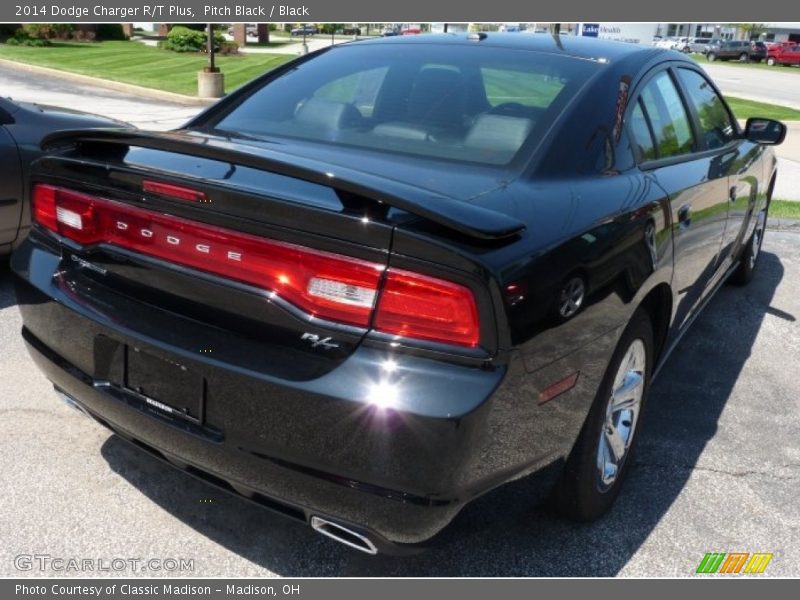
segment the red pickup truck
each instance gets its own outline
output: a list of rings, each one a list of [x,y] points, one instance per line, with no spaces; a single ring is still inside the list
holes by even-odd
[[[771,66],[778,65],[795,65],[800,64],[800,45],[794,42],[786,42],[769,47],[766,63]]]

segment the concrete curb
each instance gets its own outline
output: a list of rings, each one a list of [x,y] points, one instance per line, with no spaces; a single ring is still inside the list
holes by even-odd
[[[106,89],[117,91],[140,97],[168,102],[185,106],[197,106],[206,107],[215,103],[217,99],[206,99],[133,85],[69,72],[0,58],[0,66],[23,72],[32,73]]]
[[[782,218],[769,218],[767,221],[767,230],[786,232],[796,232],[800,233],[800,219]]]

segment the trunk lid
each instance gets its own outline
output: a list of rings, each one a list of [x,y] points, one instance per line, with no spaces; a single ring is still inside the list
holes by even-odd
[[[287,291],[298,274],[291,251],[310,252],[313,258],[346,257],[369,279],[372,268],[379,286],[390,261],[394,226],[422,218],[464,236],[481,240],[507,238],[523,226],[511,218],[425,188],[313,158],[302,158],[194,134],[146,134],[128,131],[88,132],[52,135],[45,144],[55,150],[36,164],[33,181],[83,194],[103,202],[107,227],[128,238],[104,239],[82,245],[62,239],[63,265],[61,285],[99,312],[116,312],[131,331],[152,330],[154,322],[172,344],[184,343],[217,359],[281,378],[297,380],[313,379],[335,368],[355,350],[370,329],[375,299],[349,278],[347,285],[331,284],[330,279],[304,280],[299,289],[313,294],[311,307],[302,304],[309,299],[277,291],[278,283],[240,275],[242,258],[255,255],[246,244],[264,239],[285,255]],[[333,318],[312,303],[332,299],[349,307],[371,305],[367,319]],[[169,254],[178,247],[184,254]]]

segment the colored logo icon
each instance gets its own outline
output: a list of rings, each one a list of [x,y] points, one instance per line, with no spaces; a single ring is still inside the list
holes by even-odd
[[[706,553],[697,568],[695,573],[706,574],[763,574],[773,557],[773,553]]]

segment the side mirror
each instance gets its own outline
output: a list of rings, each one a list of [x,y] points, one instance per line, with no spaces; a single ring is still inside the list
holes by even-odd
[[[747,120],[745,128],[744,137],[749,141],[756,143],[770,145],[777,145],[783,142],[787,132],[786,126],[779,121],[763,118],[754,117]]]

